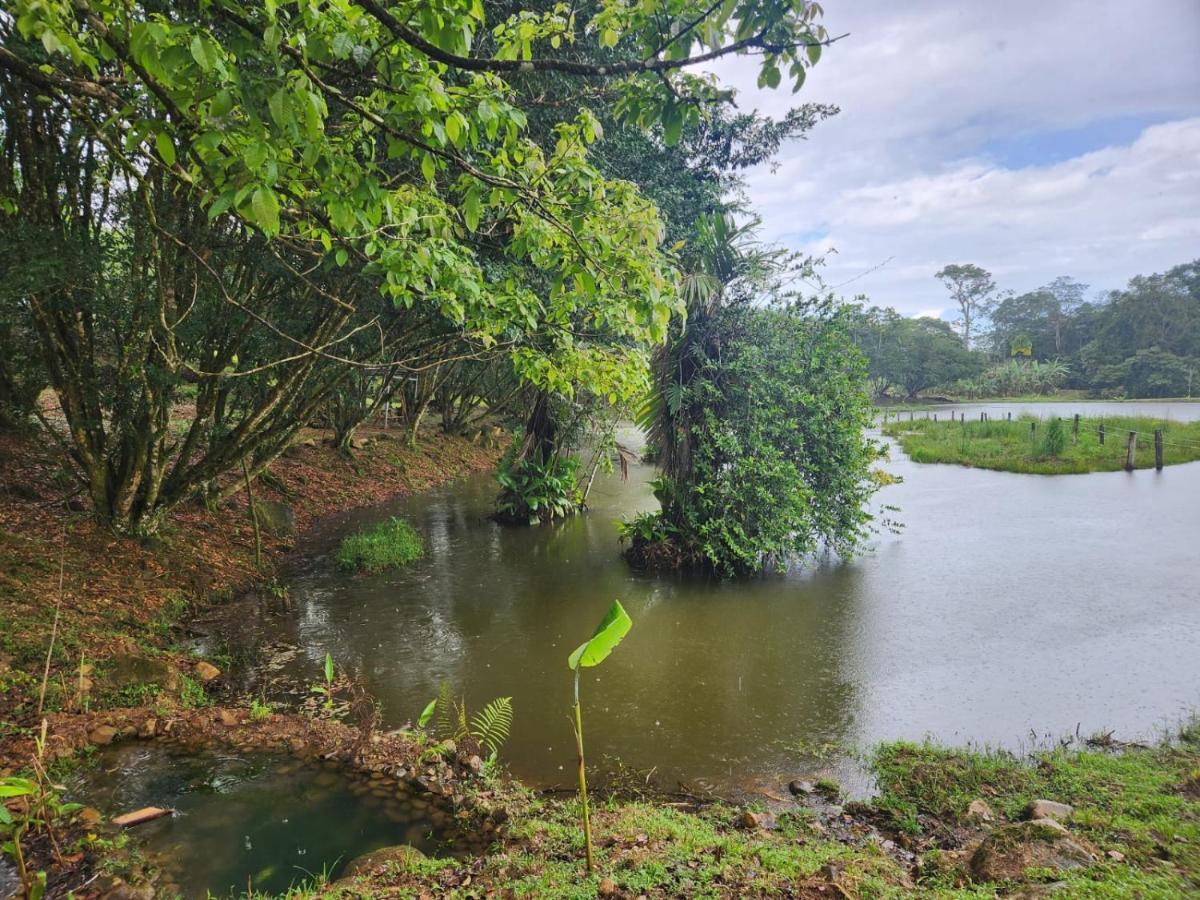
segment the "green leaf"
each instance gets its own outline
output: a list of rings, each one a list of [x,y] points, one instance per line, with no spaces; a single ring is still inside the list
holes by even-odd
[[[279,206],[274,191],[264,186],[259,186],[253,193],[251,201],[251,208],[255,222],[267,235],[273,235],[279,232]]]
[[[683,117],[682,112],[678,106],[673,104],[664,109],[662,120],[665,142],[669,147],[677,144],[681,134],[683,123]]]
[[[421,166],[421,170],[428,182],[433,182],[436,174],[436,166],[433,157],[427,154],[422,157]]]
[[[815,43],[809,45],[807,48],[807,55],[811,65],[815,65],[820,59],[822,48],[820,44]]]
[[[332,683],[334,676],[334,663],[331,654],[327,652],[324,664],[324,674],[327,683]]]
[[[437,706],[437,697],[429,702],[419,717],[417,723],[418,727],[424,729],[431,720]]]
[[[212,67],[213,63],[208,53],[206,44],[201,36],[198,34],[194,35],[190,43],[190,51],[193,57],[202,70],[208,72]]]
[[[481,215],[479,195],[475,192],[471,190],[466,196],[463,207],[463,211],[464,219],[468,229],[473,232],[477,229]]]
[[[173,166],[176,160],[175,148],[170,136],[163,132],[159,132],[155,138],[156,149],[161,158],[167,166]]]
[[[588,641],[578,647],[568,658],[568,667],[572,670],[582,667],[592,667],[603,661],[621,641],[631,628],[632,622],[620,602],[615,600],[593,635]]]

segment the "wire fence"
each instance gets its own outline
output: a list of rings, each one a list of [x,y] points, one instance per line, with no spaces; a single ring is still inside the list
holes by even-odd
[[[1161,453],[1158,448],[1169,447],[1200,454],[1200,441],[1176,437],[1166,438],[1165,433],[1169,427],[1189,424],[1163,418],[1163,428],[1150,431],[1130,428],[1120,423],[1123,417],[1117,416],[1109,423],[1100,415],[1098,424],[1091,419],[1085,421],[1078,412],[1069,416],[1053,415],[1036,415],[1022,410],[1014,420],[1012,407],[1002,406],[970,406],[969,409],[949,409],[950,421],[961,421],[965,426],[968,421],[984,424],[1020,424],[1028,421],[1032,425],[1052,419],[1057,419],[1071,426],[1073,435],[1084,433],[1095,434],[1103,445],[1107,438],[1121,435],[1146,437],[1156,443],[1156,467],[1161,467]],[[941,421],[938,414],[945,412],[945,408],[889,408],[879,410],[881,423],[886,424],[892,421],[912,421]],[[1120,451],[1132,455],[1135,447],[1131,444]],[[999,411],[1005,417],[993,419],[989,413]],[[968,420],[967,412],[979,414],[980,418]]]

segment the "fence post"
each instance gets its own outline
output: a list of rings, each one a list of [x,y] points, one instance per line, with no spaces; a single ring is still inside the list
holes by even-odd
[[[1073,440],[1076,444],[1078,442],[1080,415],[1078,413],[1074,414],[1073,427]]]
[[[1007,420],[1010,424],[1012,420],[1012,413],[1010,410],[1007,414]]]
[[[1154,433],[1155,449],[1155,467],[1157,471],[1161,471],[1163,467],[1163,455],[1164,451],[1163,438],[1163,433],[1162,429],[1156,429]]]
[[[1134,470],[1134,465],[1136,449],[1136,431],[1130,431],[1128,437],[1125,466],[1124,467],[1126,471],[1131,472]]]
[[[1102,447],[1105,443],[1105,426],[1103,422],[1099,426],[1098,434],[1099,436],[1099,443]]]
[[[913,410],[909,409],[910,419],[910,423],[914,418],[914,414]]]
[[[933,421],[936,423],[938,420],[938,414],[934,412],[933,417]]]

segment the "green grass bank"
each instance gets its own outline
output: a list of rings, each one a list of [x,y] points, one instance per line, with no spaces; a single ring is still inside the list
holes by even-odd
[[[1076,432],[1074,418],[1058,419],[1063,439],[1056,445],[1050,435],[1056,428],[1053,420],[1026,416],[985,421],[935,419],[931,418],[900,419],[883,424],[883,433],[896,439],[912,460],[919,463],[945,463],[1005,471],[1038,474],[1075,474],[1100,471],[1115,471],[1124,468],[1130,432],[1136,432],[1134,468],[1153,468],[1155,464],[1155,430],[1162,430],[1164,466],[1200,460],[1200,422],[1184,423],[1136,416],[1080,417]]]
[[[868,802],[844,802],[815,794],[751,809],[715,804],[696,809],[684,803],[597,798],[593,823],[597,846],[595,875],[585,875],[577,806],[573,798],[509,797],[512,819],[490,854],[466,860],[413,857],[382,863],[357,876],[310,887],[300,895],[334,897],[864,897],[1021,897],[1166,898],[1195,896],[1200,889],[1200,726],[1193,724],[1155,745],[1121,745],[1101,736],[1082,745],[1023,756],[900,742],[879,746],[870,760],[880,793]]]

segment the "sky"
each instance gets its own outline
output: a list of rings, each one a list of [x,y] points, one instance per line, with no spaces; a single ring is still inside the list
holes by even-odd
[[[824,279],[844,295],[866,294],[873,304],[896,307],[902,314],[953,316],[936,272],[948,263],[974,263],[991,271],[999,287],[1023,293],[1067,274],[1091,286],[1090,295],[1124,286],[1133,275],[1157,272],[1200,257],[1200,0],[1007,0],[824,0],[824,22],[831,35],[850,34],[826,50],[800,92],[756,90],[757,59],[723,60],[715,73],[738,89],[738,106],[777,115],[799,102],[833,102],[842,112],[783,149],[775,166],[753,169],[747,179],[750,204],[763,219],[763,238],[827,258]]]

